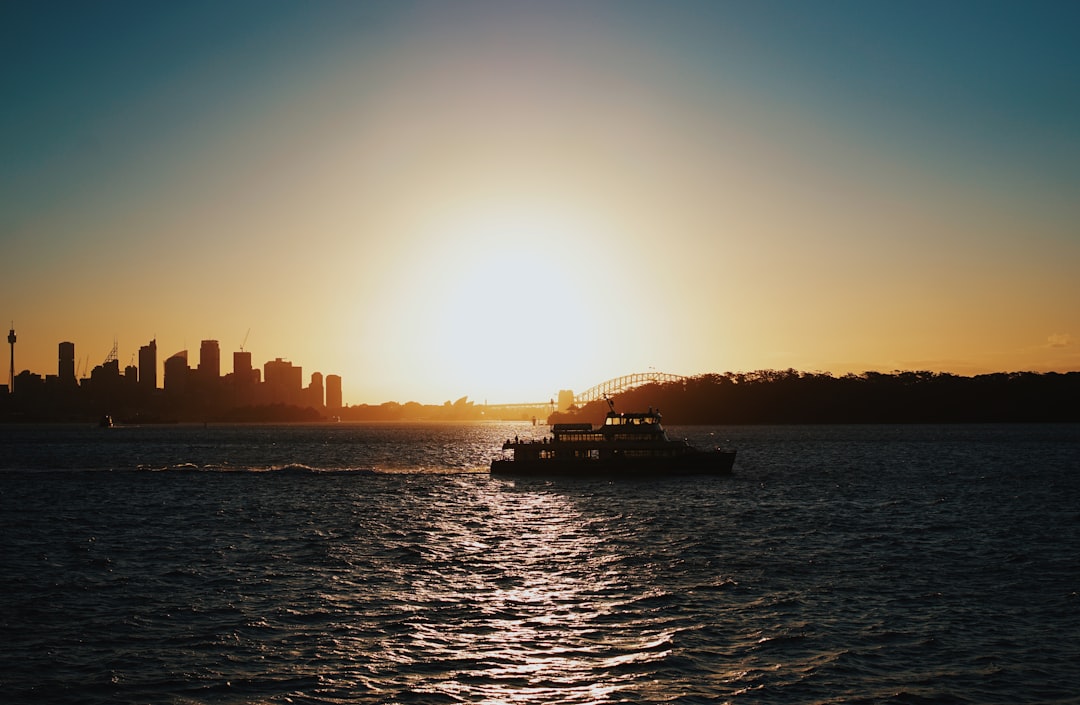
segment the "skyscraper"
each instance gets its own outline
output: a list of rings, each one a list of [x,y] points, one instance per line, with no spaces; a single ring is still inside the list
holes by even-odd
[[[186,391],[188,382],[189,370],[187,359],[187,350],[183,350],[164,360],[164,387],[166,392],[177,393],[182,393]]]
[[[327,410],[334,411],[340,410],[342,406],[342,392],[341,381],[341,376],[332,374],[325,377],[325,386],[326,406]]]
[[[139,362],[139,385],[145,389],[152,390],[157,388],[156,339],[152,339],[149,344],[140,347],[138,360]]]
[[[312,407],[318,409],[324,406],[324,392],[323,375],[317,371],[311,374],[311,383],[305,391],[306,399],[306,403]]]
[[[72,342],[60,342],[58,348],[58,376],[61,383],[67,386],[76,384],[75,369],[75,344]]]
[[[237,351],[233,353],[233,374],[238,379],[249,379],[252,368],[252,356],[250,352],[244,351]]]
[[[264,366],[264,381],[272,403],[279,403],[294,404],[298,402],[302,392],[302,368],[280,358],[275,358],[275,360],[266,362]]]
[[[217,380],[220,376],[220,349],[218,340],[202,340],[200,350],[200,361],[198,367],[198,375],[204,380]]]

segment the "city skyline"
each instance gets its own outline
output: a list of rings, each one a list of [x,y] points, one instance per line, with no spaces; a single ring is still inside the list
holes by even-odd
[[[9,389],[14,377],[26,373],[45,379],[53,376],[63,383],[88,381],[96,370],[113,364],[121,375],[126,369],[136,369],[138,386],[153,390],[164,390],[169,359],[182,360],[187,373],[203,379],[222,379],[225,377],[261,371],[252,365],[253,354],[242,346],[232,352],[232,369],[229,371],[222,370],[220,341],[216,339],[201,339],[197,365],[191,366],[189,361],[189,348],[185,347],[167,356],[159,355],[156,337],[131,354],[128,364],[121,364],[119,341],[115,341],[111,350],[100,363],[93,364],[88,354],[80,357],[76,342],[64,339],[55,344],[57,362],[51,369],[32,369],[18,364],[16,339],[17,334],[13,323],[8,336],[9,348]],[[267,382],[265,372],[283,364],[295,370],[297,375],[302,375],[303,365],[295,365],[282,357],[275,357],[263,363],[262,374],[256,374],[253,380],[256,383]],[[316,376],[321,380],[325,377],[322,372],[317,370],[311,373],[312,380]],[[330,406],[320,399],[318,406]],[[340,380],[340,375],[326,375]],[[342,406],[340,398],[335,406]]]
[[[77,363],[76,343],[69,341],[58,342],[56,366],[50,371],[24,369],[15,375],[15,328],[9,330],[10,380],[0,398],[0,413],[5,420],[56,421],[84,421],[95,418],[102,424],[111,426],[116,419],[124,423],[155,423],[185,421],[308,421],[328,418],[337,419],[344,408],[341,375],[312,372],[306,385],[302,367],[279,357],[266,361],[260,368],[252,364],[252,352],[241,349],[232,353],[232,371],[223,368],[220,341],[211,338],[200,341],[197,363],[192,364],[187,348],[159,359],[156,338],[141,346],[127,365],[122,364],[117,341],[101,364]]]
[[[339,372],[351,403],[408,400],[436,403],[465,396],[494,403],[530,401],[648,368],[682,375],[789,368],[814,372],[925,370],[956,373],[1080,371],[1080,198],[1079,5],[1064,3],[697,2],[501,2],[297,3],[274,0],[159,5],[122,0],[114,3],[8,3],[0,7],[0,85],[6,108],[0,112],[0,317],[17,329],[16,370],[53,370],[57,343],[68,338],[96,365],[114,344],[157,339],[162,356],[216,337],[227,351],[246,346]]]

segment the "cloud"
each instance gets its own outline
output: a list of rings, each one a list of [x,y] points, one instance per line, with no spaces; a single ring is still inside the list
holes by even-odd
[[[1047,343],[1047,347],[1052,348],[1062,348],[1072,346],[1072,336],[1069,334],[1063,334],[1055,333],[1048,336]]]

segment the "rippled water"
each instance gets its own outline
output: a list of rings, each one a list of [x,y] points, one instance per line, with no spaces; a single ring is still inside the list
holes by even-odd
[[[646,482],[494,480],[481,471],[506,436],[545,433],[543,426],[481,425],[157,427],[106,430],[71,427],[0,427],[0,701],[7,703],[878,703],[1077,703],[1080,683],[1080,430],[1077,426],[743,427],[674,429],[698,442],[726,441],[740,449],[733,477]]]

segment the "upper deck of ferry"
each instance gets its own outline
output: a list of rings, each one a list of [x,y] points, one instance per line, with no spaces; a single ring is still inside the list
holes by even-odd
[[[651,409],[645,413],[619,413],[612,411],[607,414],[603,424],[595,429],[592,425],[579,423],[555,424],[552,429],[554,442],[570,442],[574,443],[657,440],[666,440],[666,435],[661,424],[661,415]]]

